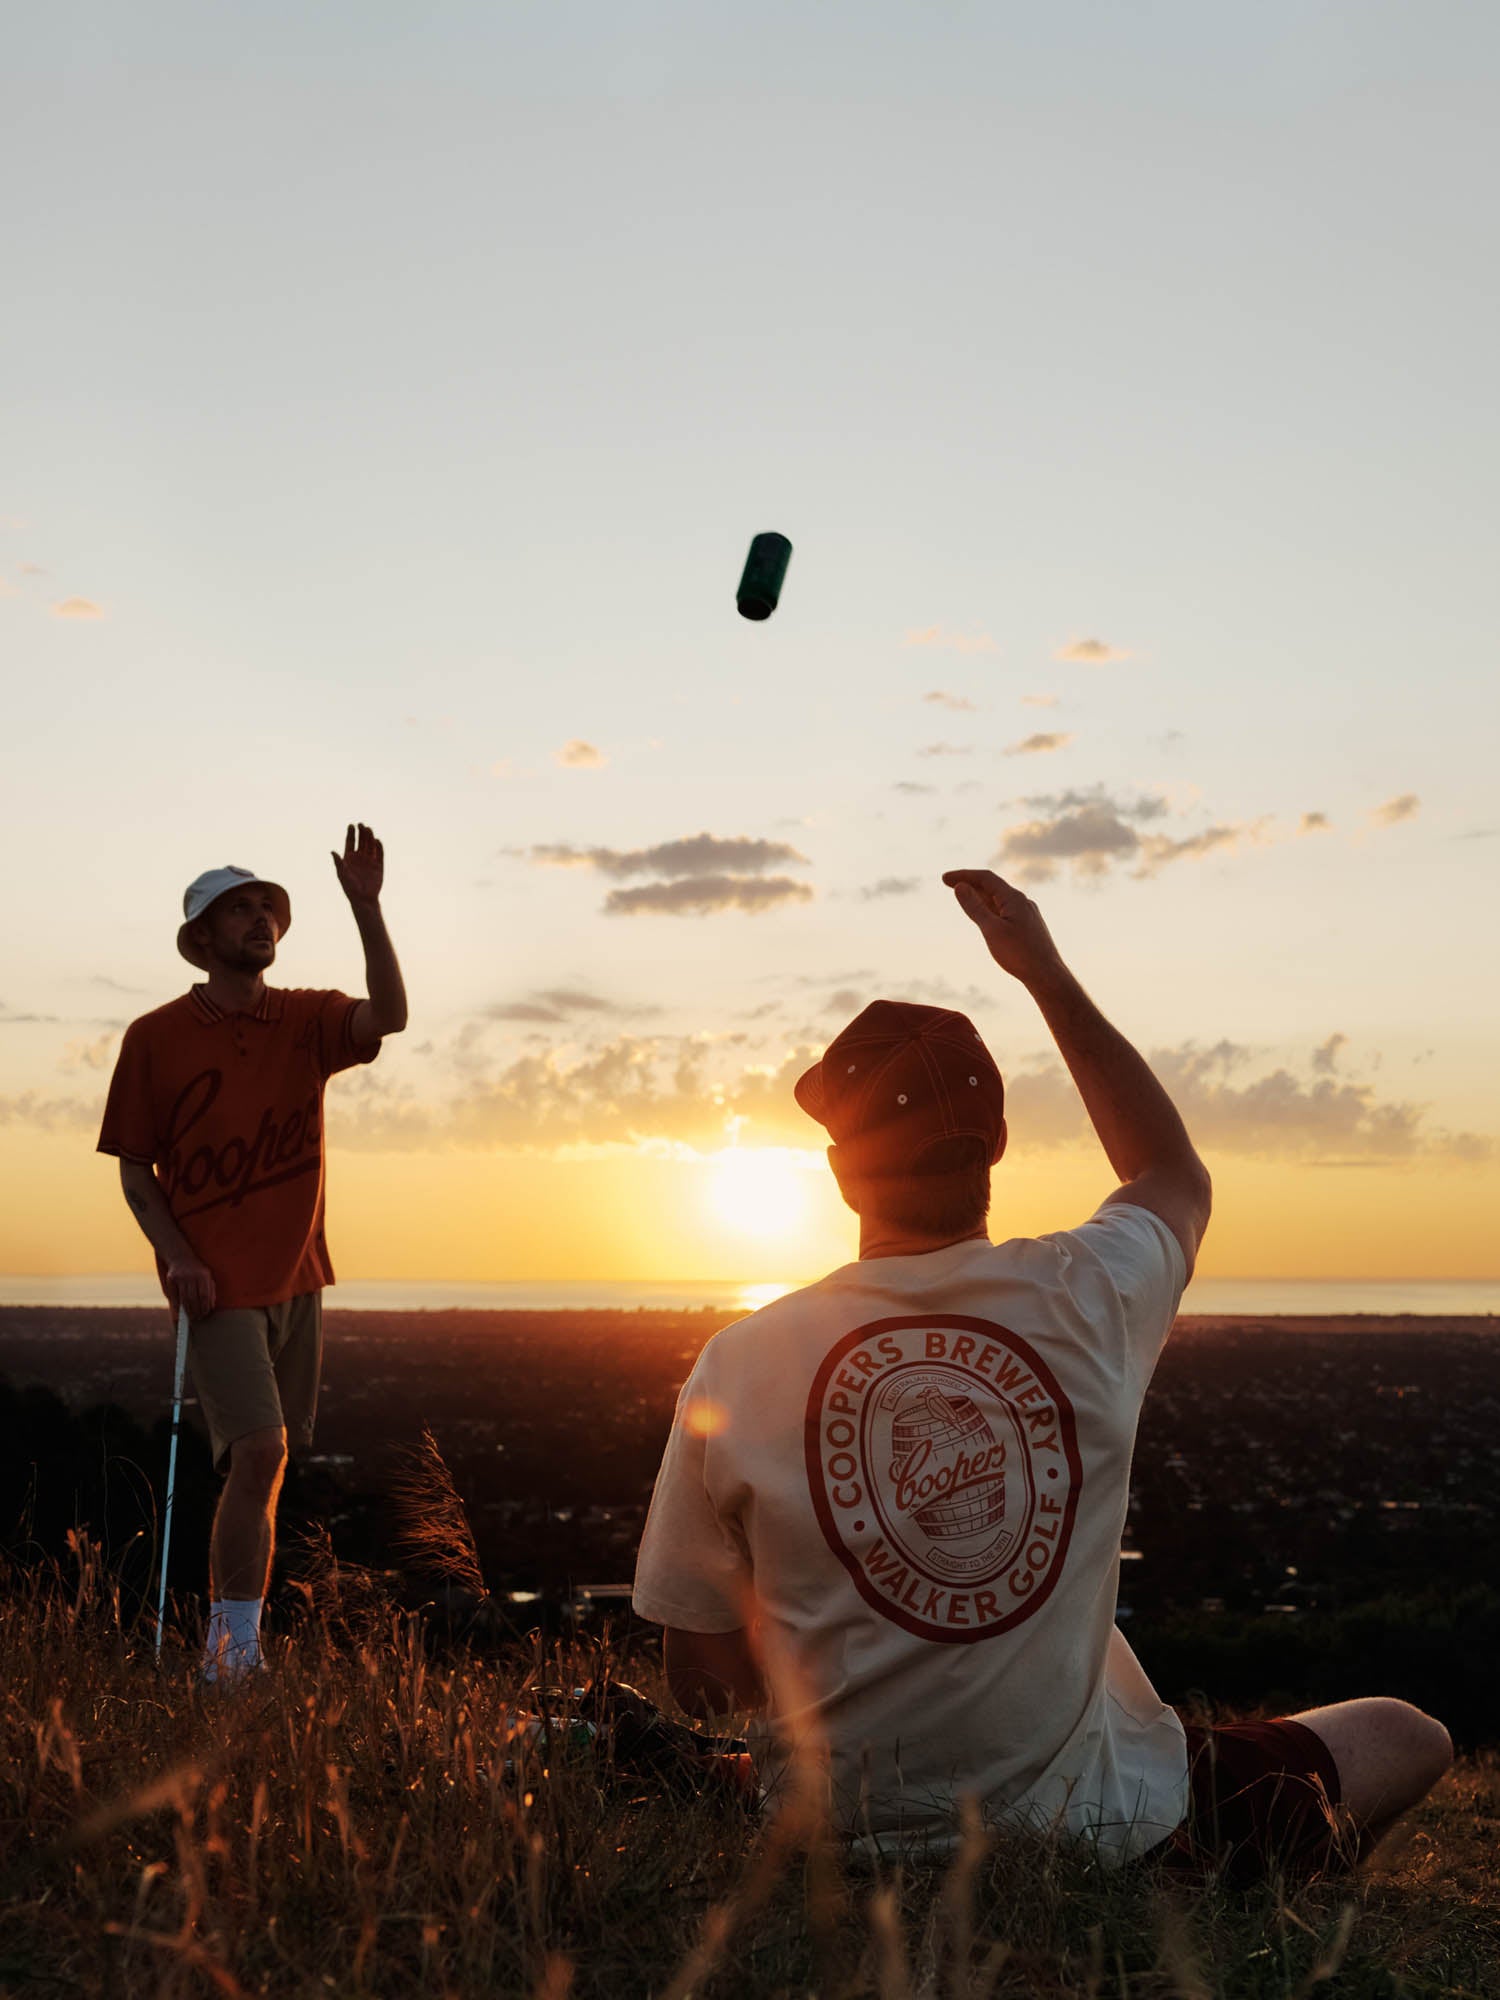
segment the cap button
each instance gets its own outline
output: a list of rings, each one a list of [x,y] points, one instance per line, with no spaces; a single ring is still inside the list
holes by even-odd
[[[898,1104],[904,1105],[909,1101],[906,1093],[900,1093],[897,1098]]]

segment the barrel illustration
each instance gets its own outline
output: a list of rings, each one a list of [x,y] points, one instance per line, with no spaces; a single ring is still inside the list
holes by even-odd
[[[928,1384],[895,1411],[891,1431],[891,1478],[899,1483],[913,1468],[914,1454],[922,1478],[934,1481],[934,1498],[912,1512],[911,1519],[928,1536],[937,1540],[967,1539],[997,1527],[1005,1517],[1004,1448],[983,1413],[971,1399],[961,1394],[948,1395]],[[984,1454],[986,1471],[977,1479],[957,1476],[960,1455],[972,1462]]]

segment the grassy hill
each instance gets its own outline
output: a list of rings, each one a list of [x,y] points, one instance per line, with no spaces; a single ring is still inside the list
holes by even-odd
[[[1500,1767],[1494,1758],[1465,1762],[1358,1877],[1286,1894],[1188,1886],[1152,1865],[1108,1878],[1076,1849],[980,1836],[946,1869],[849,1873],[826,1842],[762,1832],[731,1797],[682,1803],[608,1768],[590,1749],[518,1736],[514,1721],[543,1683],[574,1684],[613,1664],[597,1655],[432,1658],[419,1628],[334,1566],[307,1593],[307,1614],[276,1645],[270,1670],[232,1697],[203,1691],[190,1652],[171,1643],[157,1669],[147,1633],[124,1630],[103,1569],[83,1547],[67,1578],[9,1571],[0,1598],[0,1993],[159,1995],[625,1996],[963,1996],[1276,2000],[1289,1996],[1500,1995]]]

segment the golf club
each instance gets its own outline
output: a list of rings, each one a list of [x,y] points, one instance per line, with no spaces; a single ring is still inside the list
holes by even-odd
[[[188,1317],[186,1307],[179,1304],[174,1375],[172,1421],[163,1530],[158,1607],[155,1640],[155,1657],[159,1663],[163,1638],[170,1544],[175,1490],[175,1476],[188,1340]]]

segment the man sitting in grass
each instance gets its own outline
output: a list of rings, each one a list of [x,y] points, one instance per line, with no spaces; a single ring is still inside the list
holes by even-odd
[[[1120,1547],[1139,1409],[1210,1218],[1211,1181],[1164,1089],[1066,968],[1034,903],[988,870],[944,875],[993,957],[1036,1000],[1120,1183],[1081,1228],[990,1243],[990,1171],[1006,1148],[1002,1078],[972,1023],[958,1013],[881,999],[849,1023],[797,1085],[798,1103],[830,1133],[829,1164],[860,1225],[860,1259],[721,1332],[705,1349],[682,1392],[641,1544],[634,1603],[663,1627],[668,1685],[690,1714],[758,1711],[760,1769],[773,1808],[790,1760],[816,1758],[835,1824],[880,1846],[945,1838],[966,1795],[997,1823],[1082,1836],[1113,1864],[1162,1848],[1192,1859],[1307,1873],[1364,1848],[1434,1785],[1453,1757],[1444,1726],[1400,1700],[1368,1697],[1266,1722],[1197,1728],[1160,1701],[1115,1622]]]

